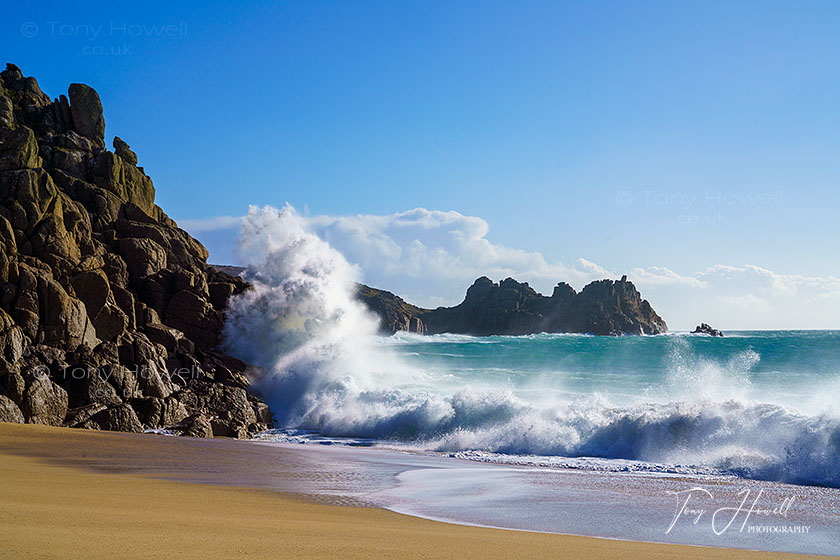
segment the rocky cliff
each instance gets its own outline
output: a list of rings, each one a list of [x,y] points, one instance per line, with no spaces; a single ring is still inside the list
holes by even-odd
[[[426,310],[407,303],[403,299],[388,291],[372,288],[362,284],[357,284],[357,297],[366,307],[377,315],[380,321],[380,327],[383,332],[392,333],[403,331],[425,335],[426,329],[420,317]]]
[[[492,335],[522,335],[542,332],[587,333],[599,335],[624,335],[657,334],[667,332],[667,324],[640,295],[632,283],[624,277],[618,281],[602,280],[590,283],[579,293],[566,283],[558,283],[550,297],[541,295],[528,285],[509,278],[498,283],[482,276],[468,289],[463,303],[450,308],[422,309],[406,303],[394,294],[362,286],[359,293],[363,302],[379,316],[383,331],[392,333],[403,330],[428,334],[455,333],[481,336]]]
[[[115,136],[112,152],[105,147],[105,121],[99,95],[86,84],[71,84],[67,94],[50,101],[32,77],[26,77],[11,63],[0,74],[0,421],[25,422],[95,429],[139,432],[147,428],[169,428],[185,435],[242,437],[270,426],[270,409],[249,390],[248,365],[217,350],[228,298],[249,288],[241,279],[208,266],[206,249],[155,205],[155,188],[128,144]]]

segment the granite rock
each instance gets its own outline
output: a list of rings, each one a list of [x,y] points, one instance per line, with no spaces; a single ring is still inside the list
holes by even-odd
[[[19,68],[9,63],[0,76],[0,421],[39,423],[102,430],[129,431],[180,426],[177,433],[206,437],[214,434],[240,438],[270,426],[271,413],[249,383],[252,367],[225,355],[217,348],[224,323],[224,312],[230,297],[251,288],[242,279],[207,264],[207,250],[155,205],[155,188],[128,144],[117,136],[113,140],[114,152],[105,149],[105,114],[98,93],[86,84],[72,84],[67,93],[52,101],[40,89],[35,78],[25,77]]]

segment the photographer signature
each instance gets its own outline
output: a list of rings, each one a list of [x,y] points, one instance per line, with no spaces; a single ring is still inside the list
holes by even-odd
[[[680,518],[693,518],[692,524],[697,524],[710,513],[711,528],[716,535],[721,535],[731,527],[740,514],[745,513],[739,532],[743,532],[750,518],[754,516],[773,516],[786,519],[796,497],[792,496],[784,498],[778,506],[771,508],[759,507],[758,503],[765,489],[759,489],[751,503],[747,505],[754,490],[745,489],[737,494],[741,501],[736,505],[720,507],[711,512],[708,508],[697,505],[700,501],[706,498],[714,499],[713,493],[701,487],[695,487],[687,490],[667,492],[677,497],[677,507],[673,518],[665,534],[670,533]],[[795,532],[808,532],[809,526],[802,526],[803,530]]]

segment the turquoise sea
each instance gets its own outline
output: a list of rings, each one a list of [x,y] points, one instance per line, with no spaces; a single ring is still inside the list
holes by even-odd
[[[255,384],[272,408],[279,429],[272,438],[398,447],[486,462],[557,466],[588,470],[732,475],[736,477],[840,488],[840,331],[726,331],[724,337],[675,333],[652,336],[605,337],[567,334],[477,337],[449,334],[426,336],[404,333],[378,337],[379,323],[355,297],[356,268],[325,242],[312,233],[291,209],[250,212],[243,228],[241,250],[250,263],[243,276],[255,287],[230,300],[224,341],[230,353],[264,369]]]
[[[655,336],[619,337],[556,334],[482,337],[455,335],[418,336],[405,333],[378,339],[364,354],[369,369],[398,368],[398,373],[384,371],[378,382],[364,384],[349,370],[311,392],[314,387],[282,404],[284,429],[275,433],[279,439],[337,438],[336,442],[399,446],[451,454],[478,461],[602,470],[733,474],[745,478],[840,487],[840,331],[737,331],[720,338],[682,333]]]

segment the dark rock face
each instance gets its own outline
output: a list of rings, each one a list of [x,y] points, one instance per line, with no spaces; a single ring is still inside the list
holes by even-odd
[[[70,112],[75,129],[78,133],[91,139],[104,143],[105,124],[102,105],[99,96],[95,90],[85,84],[74,83],[70,85],[69,92]]]
[[[357,298],[362,302],[379,317],[381,329],[385,332],[394,333],[400,331],[404,331],[422,334],[426,332],[425,326],[419,316],[424,310],[413,305],[407,303],[393,293],[368,287],[362,284],[357,284]]]
[[[51,380],[47,374],[37,371],[28,375],[29,379],[23,398],[20,404],[20,408],[28,423],[52,425],[57,426],[62,424],[68,409],[68,395],[66,391]]]
[[[9,398],[1,394],[0,395],[0,422],[20,423],[24,423],[25,419],[19,407]]]
[[[468,290],[464,301],[457,306],[449,308],[442,307],[432,310],[416,308],[390,293],[361,286],[359,291],[360,299],[380,318],[383,331],[392,333],[402,330],[432,334],[448,332],[481,336],[494,335],[521,335],[543,332],[586,333],[600,335],[628,335],[657,334],[667,332],[667,325],[646,300],[642,300],[634,285],[624,277],[619,281],[603,280],[590,283],[579,293],[566,283],[558,284],[550,297],[539,294],[527,284],[509,278],[497,284],[485,277],[476,280]]]
[[[181,435],[191,437],[214,437],[211,421],[203,414],[193,414],[172,427],[179,431]]]
[[[113,141],[113,145],[116,154],[129,164],[136,166],[138,162],[138,159],[135,153],[131,150],[129,145],[119,137],[115,136]]]
[[[21,71],[11,63],[0,75],[0,421],[37,423],[94,429],[139,432],[146,428],[171,428],[187,435],[244,437],[271,425],[269,409],[251,390],[248,375],[257,369],[215,351],[224,321],[224,310],[230,297],[250,288],[242,279],[207,265],[207,249],[177,226],[154,202],[155,190],[126,141],[114,138],[115,153],[104,148],[105,121],[98,93],[84,84],[71,84],[68,95],[53,101],[42,92],[34,78],[24,78]]]
[[[700,325],[696,327],[692,334],[705,334],[714,337],[724,337],[722,331],[716,329],[705,323],[701,323]]]

